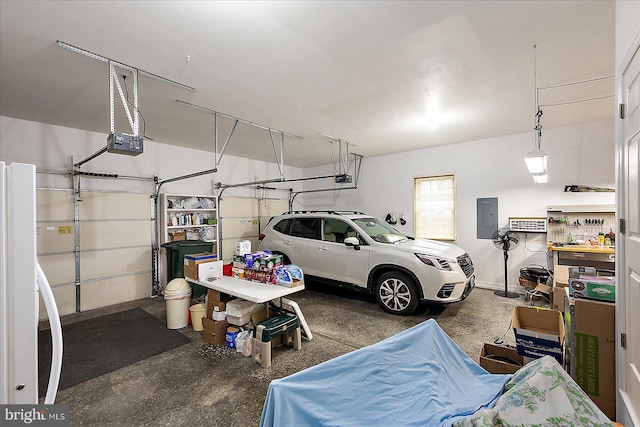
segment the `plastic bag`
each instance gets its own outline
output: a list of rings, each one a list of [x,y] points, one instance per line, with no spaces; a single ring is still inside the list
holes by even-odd
[[[242,352],[243,355],[247,357],[251,356],[252,354],[253,339],[252,335],[252,333],[247,341],[245,349]]]
[[[251,338],[252,332],[247,330],[238,333],[236,337],[235,343],[236,351],[244,354],[244,350],[245,351],[248,344],[248,342]]]
[[[192,197],[187,199],[183,199],[182,203],[182,207],[186,209],[197,209],[201,207],[199,199],[195,197]]]
[[[202,209],[214,209],[215,207],[215,203],[213,200],[206,198],[201,198],[199,201]]]

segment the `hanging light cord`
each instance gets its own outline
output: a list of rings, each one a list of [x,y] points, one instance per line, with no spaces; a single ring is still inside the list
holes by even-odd
[[[535,115],[536,119],[536,124],[534,128],[536,132],[536,147],[539,151],[541,147],[542,125],[540,121],[543,114],[539,102],[539,90],[537,86],[537,45],[534,44],[534,77],[536,113]]]

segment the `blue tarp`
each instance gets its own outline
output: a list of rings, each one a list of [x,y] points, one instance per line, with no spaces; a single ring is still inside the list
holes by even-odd
[[[303,426],[448,426],[459,416],[469,415],[484,407],[492,407],[510,376],[490,374],[468,357],[439,326],[435,320],[431,319],[378,343],[349,353],[279,380],[273,380],[269,386],[260,424],[265,427]]]

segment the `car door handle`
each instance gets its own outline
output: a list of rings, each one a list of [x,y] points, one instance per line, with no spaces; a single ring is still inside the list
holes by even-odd
[[[293,243],[290,241],[285,241],[287,240],[283,241],[283,244],[287,245],[291,245]]]
[[[328,248],[329,247],[323,246],[319,246],[318,249],[322,251],[326,251]]]

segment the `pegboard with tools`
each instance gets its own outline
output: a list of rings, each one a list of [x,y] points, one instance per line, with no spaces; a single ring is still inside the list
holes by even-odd
[[[559,243],[568,243],[589,245],[612,246],[615,241],[615,213],[612,208],[608,211],[601,209],[589,211],[588,208],[583,211],[579,211],[577,207],[571,210],[566,209],[560,210],[548,211],[547,222],[548,240]]]

